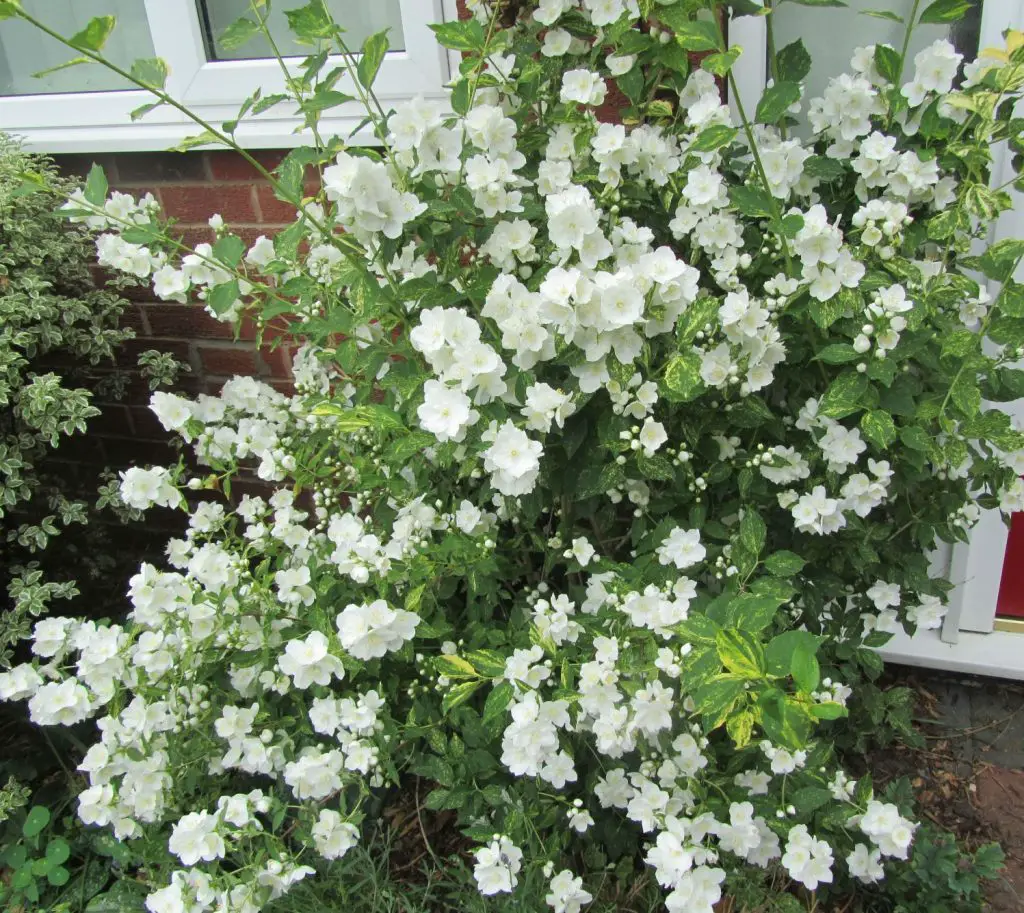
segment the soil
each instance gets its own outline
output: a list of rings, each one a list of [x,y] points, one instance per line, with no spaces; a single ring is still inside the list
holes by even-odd
[[[918,697],[914,721],[926,744],[918,749],[901,744],[872,754],[870,765],[882,782],[908,776],[917,796],[920,816],[957,835],[971,850],[990,842],[1000,843],[1007,857],[1002,879],[989,885],[986,895],[991,913],[1021,913],[1024,909],[1024,684],[915,670],[897,670],[895,683],[912,688]]]

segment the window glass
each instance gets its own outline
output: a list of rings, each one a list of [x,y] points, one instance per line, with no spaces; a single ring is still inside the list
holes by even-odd
[[[326,0],[326,5],[334,19],[345,31],[345,42],[352,49],[356,51],[368,35],[390,28],[388,35],[391,48],[397,50],[405,49],[399,0]],[[207,33],[207,53],[210,60],[228,60],[262,58],[274,56],[269,43],[263,35],[255,37],[238,48],[226,49],[219,44],[219,37],[231,23],[248,14],[252,18],[249,0],[198,0]],[[310,48],[295,42],[288,27],[285,10],[303,6],[302,0],[282,0],[281,4],[273,5],[268,23],[276,45],[282,56],[308,56]]]
[[[33,74],[61,64],[75,57],[75,52],[23,21],[8,19],[0,24],[0,96],[57,93],[69,93],[120,90],[136,87],[99,64],[83,64],[37,78]],[[103,50],[104,56],[126,69],[136,58],[156,56],[142,0],[23,0],[23,5],[28,12],[68,38],[82,29],[94,16],[115,15],[117,23]]]
[[[798,39],[802,40],[812,59],[812,69],[806,81],[806,99],[821,96],[830,78],[850,70],[850,58],[857,47],[873,44],[887,43],[900,50],[906,30],[903,24],[863,14],[868,10],[885,9],[906,19],[914,6],[914,0],[848,0],[848,8],[811,7],[788,3],[782,4],[772,13],[777,51]],[[949,38],[968,61],[977,54],[982,1],[974,0],[973,7],[964,19],[954,24],[952,31],[948,25],[923,25],[915,27],[908,50],[904,81],[910,78],[914,71],[913,59],[916,53],[939,38]]]

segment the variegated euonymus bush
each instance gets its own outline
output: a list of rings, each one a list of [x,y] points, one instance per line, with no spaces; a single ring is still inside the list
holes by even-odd
[[[287,96],[253,94],[238,115],[297,104],[310,139],[269,176],[279,197],[296,205],[294,225],[249,247],[215,215],[216,243],[184,248],[152,203],[109,192],[99,169],[65,210],[97,230],[100,263],[150,280],[161,299],[201,303],[227,322],[248,313],[301,339],[293,397],[237,377],[216,397],[153,396],[154,413],[193,447],[210,474],[192,479],[183,466],[125,472],[121,493],[131,507],[173,506],[191,512],[189,536],[169,543],[167,567],[144,566],[129,585],[133,609],[123,626],[48,619],[35,627],[34,660],[0,677],[2,697],[25,700],[42,726],[98,718],[99,735],[80,767],[91,783],[79,798],[79,817],[131,842],[143,860],[151,913],[257,909],[358,842],[371,799],[415,774],[434,782],[426,809],[458,809],[462,831],[476,841],[475,880],[488,896],[544,876],[555,911],[575,911],[601,889],[606,862],[634,853],[654,871],[670,911],[707,912],[733,879],[758,866],[819,892],[878,879],[910,854],[915,824],[840,769],[832,744],[858,680],[880,664],[873,651],[894,629],[938,626],[950,582],[929,577],[928,550],[964,538],[982,509],[1020,510],[1023,436],[991,402],[1023,394],[1024,289],[1013,280],[1024,241],[984,242],[990,224],[1012,199],[991,177],[994,142],[1020,149],[1014,108],[1024,81],[1022,35],[968,63],[944,40],[907,59],[906,48],[864,47],[818,99],[802,97],[810,61],[800,42],[779,50],[761,101],[736,98],[737,123],[719,92],[741,50],[723,42],[719,1],[546,0],[517,14],[477,1],[473,20],[436,26],[439,43],[463,54],[447,109],[421,100],[384,110],[372,90],[388,41],[376,34],[355,55],[318,0],[286,14],[312,55],[291,69]],[[320,135],[320,116],[354,96],[364,103],[375,146]],[[246,469],[275,488],[267,498],[186,500],[182,492],[224,490]],[[270,3],[257,0],[223,40],[237,43],[262,32]],[[112,17],[67,40],[79,55],[98,60]],[[147,59],[130,72],[165,105],[163,62]],[[630,100],[618,124],[595,119],[611,82]],[[202,123],[192,145],[233,143],[237,123]],[[939,0],[922,10],[921,21],[951,21],[966,5]],[[9,0],[0,15],[33,18]],[[311,168],[322,189],[304,197]],[[747,0],[734,13],[768,12]]]

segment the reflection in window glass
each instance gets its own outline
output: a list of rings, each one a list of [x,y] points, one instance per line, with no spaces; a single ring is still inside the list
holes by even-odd
[[[848,0],[848,8],[817,8],[788,3],[777,8],[773,14],[776,49],[780,49],[798,39],[802,40],[812,59],[812,69],[806,81],[805,99],[821,96],[830,78],[850,70],[850,58],[857,47],[873,44],[887,43],[898,49],[902,48],[905,32],[903,24],[863,14],[866,10],[885,9],[905,18],[915,5],[913,0]],[[954,25],[952,33],[949,26],[923,25],[915,27],[910,43],[904,75],[907,80],[914,72],[913,61],[915,54],[939,38],[949,38],[967,60],[973,59],[978,49],[982,0],[974,0],[973,8],[964,19]]]
[[[17,19],[0,21],[0,96],[121,90],[136,87],[99,64],[82,64],[35,79],[32,74],[60,65],[76,56],[75,52],[41,32],[32,25]],[[23,0],[23,6],[32,15],[67,37],[75,35],[95,16],[115,15],[117,23],[103,50],[104,55],[117,65],[128,68],[135,59],[154,56],[154,48],[143,3],[139,0]]]
[[[389,28],[389,42],[393,50],[405,49],[399,0],[326,0],[326,6],[336,22],[345,30],[345,42],[355,51],[369,35]],[[226,50],[219,44],[219,37],[228,26],[243,16],[252,18],[249,0],[198,0],[207,33],[208,58],[212,60],[229,60],[274,57],[269,41],[264,36],[257,36],[240,47]],[[282,56],[308,56],[310,48],[295,42],[289,29],[285,10],[303,6],[302,0],[282,0],[280,5],[274,4],[268,23],[276,45]]]

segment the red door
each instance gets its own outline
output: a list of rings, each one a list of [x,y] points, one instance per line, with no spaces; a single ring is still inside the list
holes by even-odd
[[[1024,618],[1024,513],[1015,513],[1012,518],[1003,567],[997,604],[997,617]]]

